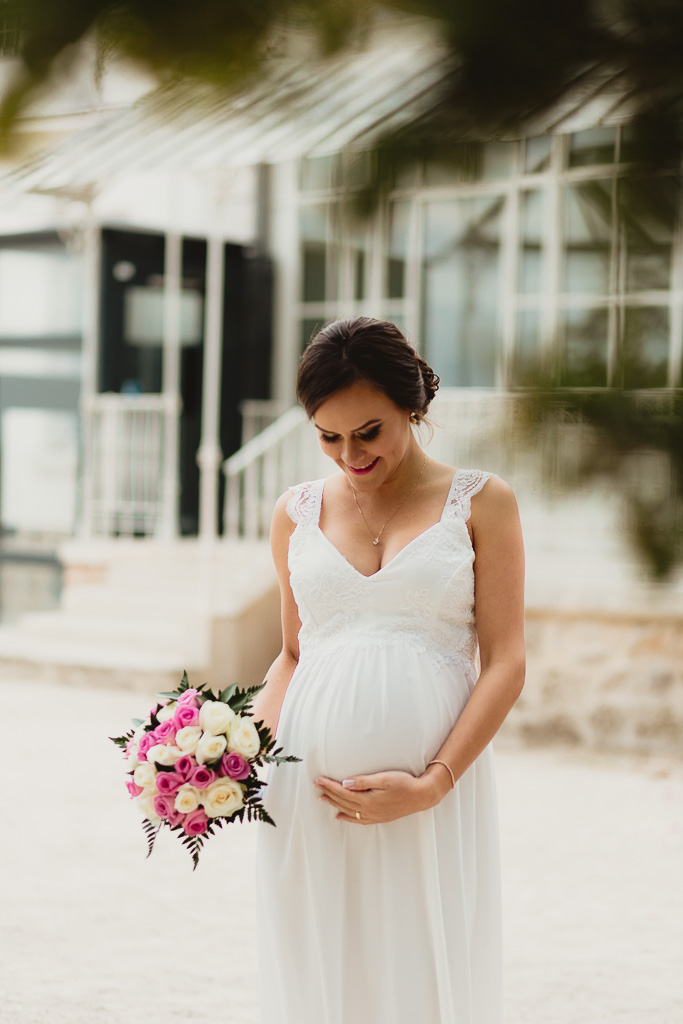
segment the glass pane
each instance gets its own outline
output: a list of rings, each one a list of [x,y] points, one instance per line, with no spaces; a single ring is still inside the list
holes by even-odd
[[[552,146],[552,138],[548,136],[526,139],[525,150],[525,158],[524,169],[526,173],[538,173],[547,170],[550,166],[550,162]]]
[[[335,166],[336,156],[322,156],[318,157],[302,158],[300,165],[300,186],[302,191],[312,191],[330,189],[335,185]]]
[[[566,310],[562,315],[561,322],[563,341],[562,352],[561,383],[566,386],[583,387],[596,387],[607,386],[607,376],[608,314],[606,309]]]
[[[650,127],[646,119],[638,123],[634,122],[621,126],[620,157],[620,163],[630,163],[635,162],[645,166],[652,165],[653,159],[653,140]],[[659,132],[656,141],[656,162],[658,167],[671,166],[679,169],[681,160],[681,146],[677,131],[673,131],[665,135]]]
[[[361,187],[367,185],[370,179],[372,166],[371,155],[369,152],[356,153],[351,156],[347,165],[347,183],[349,187]]]
[[[678,182],[669,177],[627,178],[619,182],[619,211],[625,229],[626,241],[626,292],[656,289],[670,289],[673,238],[678,217],[680,194]]]
[[[612,163],[615,158],[616,128],[597,127],[570,135],[569,163],[570,167],[598,164]]]
[[[489,142],[482,145],[480,159],[480,177],[484,180],[494,180],[508,177],[512,174],[514,167],[515,143],[509,142]]]
[[[473,386],[490,386],[494,384],[499,335],[499,290],[500,234],[504,197],[494,196],[428,203],[425,213],[424,259],[422,270],[423,280],[423,339],[427,357],[446,385]]]
[[[124,292],[124,339],[129,345],[156,346],[163,343],[165,312],[165,293],[162,287],[145,285],[147,286],[129,286]],[[180,344],[186,346],[201,344],[203,336],[203,299],[201,293],[188,289],[183,289],[180,294]]]
[[[361,301],[367,297],[367,278],[370,262],[369,256],[370,246],[370,239],[369,232],[363,227],[357,224],[351,226],[351,237],[350,241],[352,269],[352,292],[354,300]]]
[[[543,290],[543,256],[546,210],[546,194],[544,190],[522,191],[520,207],[520,234],[519,291],[524,294],[539,293]]]
[[[396,314],[392,313],[385,318],[389,320],[397,326],[402,331],[409,341],[412,340],[408,337],[407,326],[407,317],[403,314]]]
[[[566,186],[563,191],[565,261],[563,286],[566,292],[607,294],[610,289],[610,267],[612,224],[612,205],[613,183],[608,179],[585,182]]]
[[[55,337],[80,334],[82,327],[82,272],[80,256],[60,249],[36,251],[7,248],[0,250],[0,334],[9,337]]]
[[[326,298],[328,270],[327,263],[327,239],[328,235],[327,210],[326,206],[305,206],[300,209],[300,232],[302,255],[302,301],[321,301]]]
[[[405,189],[418,187],[420,175],[420,160],[417,150],[404,150],[394,156],[391,167],[391,179],[395,188]]]
[[[389,298],[403,298],[406,293],[406,270],[408,253],[410,206],[409,202],[399,202],[393,204],[390,211],[389,246],[387,265],[387,294]]]
[[[512,386],[523,386],[532,384],[534,374],[538,371],[539,349],[540,317],[537,310],[526,310],[518,313],[515,343],[512,365]]]
[[[425,161],[424,170],[424,177],[426,185],[430,186],[453,185],[461,182],[476,179],[478,172],[480,147],[461,143],[452,145],[442,145]]]
[[[623,381],[624,387],[637,389],[666,386],[668,373],[669,337],[669,311],[667,307],[632,308],[625,309],[622,351]]]

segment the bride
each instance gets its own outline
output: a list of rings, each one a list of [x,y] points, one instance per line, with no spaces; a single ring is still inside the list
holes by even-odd
[[[297,392],[324,449],[338,469],[329,478],[296,484],[277,502],[272,523],[272,548],[281,588],[283,647],[253,708],[300,763],[283,765],[271,774],[264,800],[278,827],[260,826],[257,858],[262,1020],[272,1024],[502,1024],[500,886],[492,739],[521,692],[524,676],[522,539],[514,495],[503,481],[482,471],[450,467],[427,457],[414,436],[438,387],[438,378],[392,323],[357,316],[329,323],[311,342],[301,361]]]

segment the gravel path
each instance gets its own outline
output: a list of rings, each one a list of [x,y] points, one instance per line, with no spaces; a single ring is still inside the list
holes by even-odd
[[[12,765],[12,780],[2,791],[3,842],[0,881],[0,1018],[4,1024],[167,1024],[174,1021],[220,1024],[258,1024],[252,870],[255,826],[242,826],[220,834],[205,849],[197,872],[173,836],[162,835],[152,858],[146,861],[143,835],[121,784],[119,753],[105,736],[124,731],[131,716],[145,714],[149,702],[133,693],[81,690],[0,682],[5,762]],[[683,763],[669,760],[606,757],[555,750],[524,751],[506,748],[497,751],[504,869],[508,1024],[681,1024],[683,1012]]]

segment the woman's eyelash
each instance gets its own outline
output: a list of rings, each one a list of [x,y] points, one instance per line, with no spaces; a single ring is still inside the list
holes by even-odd
[[[363,441],[370,441],[375,439],[378,435],[380,430],[380,426],[376,426],[364,434],[358,434],[359,439]],[[327,443],[336,443],[339,439],[339,435],[331,435],[321,434],[321,439]]]

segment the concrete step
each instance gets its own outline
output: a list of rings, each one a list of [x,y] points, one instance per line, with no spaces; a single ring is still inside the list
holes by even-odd
[[[116,617],[121,616],[121,610],[125,609],[128,616],[143,615],[151,621],[198,614],[198,604],[200,599],[196,593],[162,588],[154,591],[99,585],[74,586],[64,589],[60,606],[63,613],[88,616],[101,615]]]
[[[206,660],[208,639],[206,622],[198,617],[188,617],[163,620],[131,616],[117,617],[98,615],[79,615],[62,611],[30,614],[15,627],[18,631],[36,640],[54,641],[92,648],[97,645],[110,645],[122,651],[135,650],[164,656],[165,652],[173,659],[190,657],[194,663],[201,663]]]
[[[69,681],[101,680],[108,685],[169,689],[177,685],[184,669],[213,684],[260,682],[280,647],[278,586],[267,543],[221,543],[211,546],[183,540],[173,544],[157,544],[149,541],[67,542],[61,552],[65,568],[60,610],[27,615],[15,626],[0,627],[0,671],[26,669],[26,673]]]
[[[111,642],[107,644],[82,638],[37,636],[34,632],[16,626],[2,626],[0,630],[0,660],[4,663],[13,661],[57,666],[94,667],[98,666],[104,669],[144,674],[161,673],[179,679],[183,669],[192,670],[198,668],[195,662],[183,660],[180,651],[147,648],[130,643],[126,645]]]

